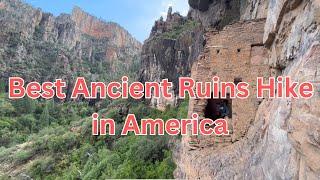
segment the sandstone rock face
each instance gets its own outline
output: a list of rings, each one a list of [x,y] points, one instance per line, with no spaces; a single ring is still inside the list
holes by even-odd
[[[313,82],[315,89],[315,95],[310,99],[267,99],[262,102],[258,108],[255,119],[251,124],[246,134],[238,141],[228,144],[221,144],[192,151],[188,147],[187,141],[183,140],[181,145],[176,151],[175,156],[177,160],[178,167],[175,175],[177,178],[202,179],[320,179],[320,142],[319,138],[320,122],[320,82],[319,65],[320,49],[319,12],[320,0],[306,1],[298,1],[273,0],[268,2],[267,21],[265,25],[264,38],[265,45],[268,49],[268,63],[273,76],[281,75],[286,76],[291,76],[294,81],[302,82],[306,81]],[[259,3],[252,9],[262,9],[264,5]]]
[[[40,81],[53,79],[59,77],[68,81],[79,75],[84,76],[91,80],[96,80],[100,74],[116,71],[117,63],[123,63],[124,68],[140,55],[141,48],[141,44],[137,41],[125,30],[115,23],[108,23],[89,15],[78,8],[75,8],[72,15],[64,14],[55,17],[51,14],[42,12],[40,9],[36,9],[18,0],[1,0],[0,11],[1,16],[0,21],[1,25],[0,30],[0,77],[4,80],[11,76],[19,76],[24,77],[27,81],[36,80]]]
[[[109,42],[109,44],[106,51],[106,55],[108,59],[115,60],[122,57],[123,60],[127,55],[132,55],[141,50],[141,44],[130,35],[125,29],[121,27],[117,24],[112,22],[107,22],[100,20],[97,18],[88,14],[77,7],[75,7],[72,12],[71,18],[75,23],[76,27],[78,27],[80,31],[95,38],[100,39],[106,38]]]

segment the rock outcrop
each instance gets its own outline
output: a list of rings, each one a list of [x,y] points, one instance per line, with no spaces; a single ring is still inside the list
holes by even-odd
[[[222,29],[225,26],[231,23],[240,19],[240,7],[241,5],[240,0],[189,0],[189,4],[191,8],[188,16],[192,17],[192,19],[199,21],[205,27],[213,27],[218,29]]]
[[[121,59],[126,61],[131,59],[125,59],[129,56],[135,55],[141,51],[141,43],[136,40],[123,28],[116,23],[112,22],[106,22],[88,14],[80,9],[79,7],[75,7],[72,12],[71,18],[75,22],[75,26],[83,33],[91,36],[98,39],[108,39],[108,45],[106,48],[106,58],[110,60],[116,60]]]
[[[159,82],[163,79],[168,79],[175,84],[172,90],[176,95],[178,90],[177,86],[178,84],[178,78],[181,76],[190,76],[191,68],[192,63],[203,49],[203,28],[200,24],[193,20],[182,16],[178,13],[172,13],[172,9],[169,8],[166,21],[161,18],[157,21],[152,29],[150,36],[144,43],[142,50],[141,62],[140,81],[143,82],[154,81]],[[176,97],[172,101],[168,101],[163,98],[157,99],[152,98],[150,103],[153,107],[157,107],[159,109],[164,109],[166,105],[171,105],[175,106],[178,102]]]
[[[155,24],[151,32],[150,36],[145,42],[142,49],[140,80],[141,82],[152,81],[160,81],[161,79],[168,78],[174,85],[173,91],[176,96],[178,89],[178,78],[182,76],[191,76],[191,66],[203,49],[206,42],[204,40],[204,33],[206,28],[212,28],[219,29],[231,22],[239,20],[240,16],[240,1],[236,0],[230,1],[204,1],[205,3],[201,1],[189,1],[189,4],[195,9],[191,9],[187,17],[184,17],[177,13],[172,13],[172,8],[169,8],[166,21],[161,17]],[[151,105],[163,110],[166,105],[177,105],[180,101],[175,97],[172,101],[168,101],[163,98],[150,100]]]
[[[268,10],[269,0],[241,0],[241,10],[240,8],[241,15],[241,19],[244,20],[257,19],[266,18],[267,16]]]
[[[320,94],[320,78],[319,69],[320,45],[319,41],[320,35],[319,23],[320,1],[316,0],[309,1],[299,0],[275,0],[271,1],[247,1],[251,3],[243,12],[242,19],[252,19],[266,16],[267,20],[264,26],[264,34],[263,43],[267,50],[267,61],[272,76],[290,76],[293,81],[302,82],[308,81],[314,83],[315,93],[311,99],[265,99],[258,107],[255,118],[250,124],[246,133],[238,141],[226,143],[221,142],[213,146],[191,151],[186,137],[182,139],[182,143],[175,153],[178,167],[175,174],[176,178],[201,179],[320,179],[320,173]],[[268,10],[264,12],[266,4]],[[206,58],[199,58],[200,61]]]
[[[97,79],[100,75],[104,75],[100,78],[106,78],[105,74],[111,72],[115,72],[119,63],[123,63],[124,68],[128,66],[139,56],[141,49],[141,44],[137,41],[125,30],[115,23],[104,22],[84,12],[78,8],[74,9],[72,15],[66,14],[62,14],[56,17],[51,14],[42,12],[40,9],[36,9],[18,0],[1,0],[0,11],[1,16],[0,21],[1,25],[0,30],[0,76],[2,80],[6,80],[9,76],[19,76],[23,77],[28,81],[36,80],[41,81],[53,79],[58,77],[69,81],[79,75],[84,76],[91,80]]]

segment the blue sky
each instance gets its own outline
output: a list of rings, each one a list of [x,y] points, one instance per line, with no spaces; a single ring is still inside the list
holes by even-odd
[[[71,13],[72,9],[75,5],[80,7],[87,12],[98,17],[103,19],[107,21],[111,21],[115,22],[119,24],[126,29],[137,39],[142,42],[148,37],[153,24],[160,16],[165,16],[169,6],[173,6],[173,11],[179,11],[181,14],[186,15],[189,8],[187,0],[24,0],[35,7],[40,8],[44,11],[49,12],[57,16],[61,13]]]

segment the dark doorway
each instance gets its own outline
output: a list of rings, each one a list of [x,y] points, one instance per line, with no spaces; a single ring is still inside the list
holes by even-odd
[[[205,118],[210,118],[208,119],[216,120],[222,118],[229,117],[227,118],[232,118],[232,101],[229,97],[226,99],[214,99],[212,98],[207,100],[207,106],[206,106],[204,114],[205,114]]]
[[[238,77],[234,79],[234,84],[237,85],[241,82],[242,82],[242,78]]]

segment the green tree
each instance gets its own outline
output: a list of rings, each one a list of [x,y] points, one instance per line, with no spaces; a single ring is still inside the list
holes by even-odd
[[[39,130],[35,128],[39,127],[37,126],[36,125],[36,121],[33,115],[32,114],[29,114],[19,117],[17,121],[20,126],[19,130],[20,129],[26,129],[30,132],[28,133],[33,133],[34,130]]]
[[[14,107],[15,107],[17,111],[16,110],[16,114],[20,115],[23,114],[30,114],[34,112],[36,108],[36,100],[28,99],[30,98],[25,97],[25,98],[17,100],[13,100],[12,103]]]
[[[6,86],[5,82],[1,79],[0,80],[0,93],[4,93],[6,90]]]
[[[49,105],[47,102],[44,107],[43,111],[40,117],[40,121],[43,126],[49,126],[51,122],[51,117],[49,113]]]
[[[15,109],[13,105],[6,99],[0,95],[0,115],[5,116],[9,116],[16,111],[15,110]]]

